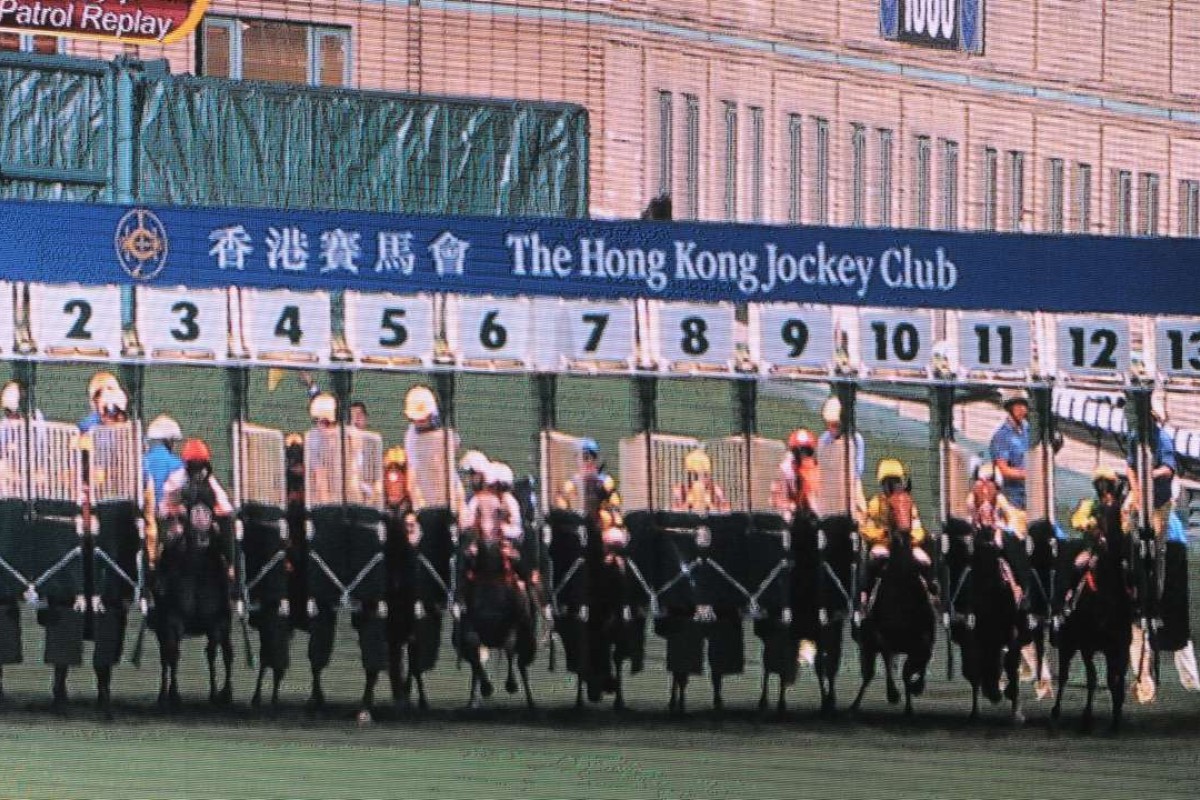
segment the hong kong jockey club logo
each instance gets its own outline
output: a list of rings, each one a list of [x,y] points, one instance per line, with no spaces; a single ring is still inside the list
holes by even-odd
[[[145,209],[133,209],[124,215],[118,223],[115,236],[115,247],[118,260],[122,268],[130,277],[140,281],[150,281],[160,274],[166,264],[168,253],[168,236],[165,226],[152,211]]]

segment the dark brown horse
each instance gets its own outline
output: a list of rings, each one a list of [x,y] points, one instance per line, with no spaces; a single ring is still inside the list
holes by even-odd
[[[888,496],[890,522],[888,559],[881,576],[870,597],[859,631],[862,684],[850,710],[857,710],[874,675],[876,658],[882,656],[885,668],[888,702],[897,704],[900,699],[893,672],[893,659],[900,654],[906,656],[902,672],[905,695],[905,715],[912,714],[912,698],[924,692],[926,670],[932,654],[936,632],[936,613],[929,591],[913,553],[911,532],[915,516],[913,500],[908,492],[896,492]]]

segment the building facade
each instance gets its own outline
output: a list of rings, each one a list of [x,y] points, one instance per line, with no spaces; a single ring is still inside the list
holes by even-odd
[[[125,46],[124,52],[144,59],[167,58],[173,71],[248,79],[446,95],[574,102],[589,109],[591,125],[591,212],[598,217],[636,217],[654,195],[671,193],[677,219],[1127,235],[1200,235],[1200,0],[653,0],[519,0],[515,2],[451,2],[447,0],[212,0],[206,20],[193,39],[163,48]],[[123,50],[120,45],[4,35],[0,47],[108,58]]]

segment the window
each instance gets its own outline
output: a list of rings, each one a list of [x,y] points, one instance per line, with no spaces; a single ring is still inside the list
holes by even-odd
[[[672,190],[673,156],[673,98],[670,91],[660,91],[659,96],[658,161],[658,196],[669,195]]]
[[[985,148],[984,152],[983,177],[983,195],[981,229],[985,231],[995,231],[997,227],[998,199],[998,152],[993,148]]]
[[[1025,196],[1024,153],[1019,151],[1009,151],[1009,227],[1010,231],[1019,232],[1021,228],[1025,205]]]
[[[1062,233],[1064,229],[1064,161],[1059,158],[1050,158],[1047,163],[1047,197],[1045,230],[1050,233]]]
[[[803,175],[802,160],[802,117],[797,114],[790,114],[788,120],[788,222],[796,225],[801,221],[802,201],[802,179]]]
[[[1077,163],[1075,170],[1075,184],[1073,193],[1075,204],[1073,217],[1076,233],[1088,233],[1091,229],[1091,217],[1092,169],[1091,165],[1084,163]]]
[[[852,123],[851,146],[852,161],[851,169],[850,224],[855,227],[865,226],[865,206],[866,180],[865,176],[866,146],[866,130],[862,124]]]
[[[693,95],[685,95],[685,139],[686,151],[685,198],[686,202],[685,219],[697,219],[699,215],[699,170],[700,148],[700,111],[698,98]]]
[[[959,147],[957,142],[944,139],[941,142],[942,159],[941,182],[941,199],[939,227],[944,230],[956,230],[958,226],[958,157]]]
[[[0,51],[29,52],[51,55],[63,52],[61,45],[62,40],[55,36],[22,34],[14,32],[0,32]]]
[[[1180,215],[1179,232],[1181,236],[1194,237],[1200,236],[1200,181],[1192,180],[1181,180],[1180,185]]]
[[[346,28],[317,26],[300,23],[265,20],[206,17],[200,39],[200,67],[202,74],[216,77],[325,86],[346,86],[350,79],[350,30]]]
[[[759,107],[751,107],[751,145],[752,149],[751,160],[751,220],[757,222],[761,222],[763,218],[764,142],[764,126],[763,109]]]
[[[823,118],[814,118],[816,137],[815,168],[813,185],[814,223],[820,225],[829,224],[829,138],[828,121]]]
[[[893,131],[881,128],[878,132],[879,152],[879,164],[877,210],[877,224],[882,227],[890,227],[892,223],[893,146]]]
[[[736,104],[731,102],[725,102],[725,142],[724,165],[724,212],[726,220],[733,221],[737,219],[737,187],[738,141],[737,133],[738,117]]]
[[[915,141],[916,155],[914,162],[914,209],[913,218],[914,226],[918,228],[929,228],[930,194],[931,166],[930,138],[926,136],[918,136]]]
[[[1127,236],[1132,234],[1132,173],[1123,169],[1113,173],[1113,234],[1121,236]]]
[[[1159,232],[1158,222],[1159,214],[1159,175],[1152,173],[1140,173],[1139,178],[1139,193],[1138,208],[1139,212],[1138,233],[1142,236],[1157,236]]]

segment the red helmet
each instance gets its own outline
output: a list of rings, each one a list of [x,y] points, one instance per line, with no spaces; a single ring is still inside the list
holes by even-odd
[[[798,429],[789,436],[788,445],[788,450],[796,450],[802,448],[806,448],[815,452],[817,448],[817,440],[814,434],[810,431],[806,429]]]
[[[182,460],[189,463],[196,462],[204,463],[211,462],[211,454],[209,448],[203,440],[197,439],[190,439],[184,443],[181,453]]]

